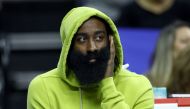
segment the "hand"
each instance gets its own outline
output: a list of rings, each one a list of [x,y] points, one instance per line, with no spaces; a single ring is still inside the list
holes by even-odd
[[[114,66],[115,52],[115,47],[114,43],[113,36],[109,36],[110,46],[110,57],[108,61],[107,70],[106,68],[105,78],[108,77],[112,77],[113,75],[114,70]]]

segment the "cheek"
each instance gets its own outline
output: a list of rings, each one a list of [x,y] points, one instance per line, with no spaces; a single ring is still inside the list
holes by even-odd
[[[180,51],[184,49],[184,48],[188,45],[179,41],[176,41],[175,43],[175,47],[174,45],[176,51]]]
[[[108,46],[109,42],[108,44],[108,41],[104,40],[103,42],[97,42],[96,45],[97,48],[100,49],[105,47]]]
[[[74,48],[75,51],[78,52],[79,52],[85,55],[86,53],[86,47],[84,46],[79,45],[75,45]]]
[[[182,43],[178,41],[179,42],[175,42],[174,47],[174,56],[177,57],[178,56],[180,52],[186,48],[187,44],[183,43]]]
[[[178,43],[177,47],[180,52],[181,50],[185,49],[188,44],[186,43],[180,43],[179,41],[179,45]]]
[[[103,44],[96,44],[98,50],[102,49],[102,48],[106,47],[107,44],[103,43],[105,44],[101,43]]]

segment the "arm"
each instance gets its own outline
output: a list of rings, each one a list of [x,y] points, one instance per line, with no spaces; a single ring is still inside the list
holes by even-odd
[[[119,92],[115,85],[112,76],[101,81],[100,88],[101,99],[102,99],[101,105],[102,109],[153,109],[154,103],[153,93],[152,88],[149,82],[145,77],[141,77],[137,78],[137,80],[139,85],[135,85],[133,86],[131,85],[134,91],[128,91],[126,90],[131,87],[126,87],[126,85],[130,85],[126,83],[128,81],[122,81],[117,84],[123,84],[120,86],[120,90],[122,90],[122,94],[120,91]],[[131,93],[132,92],[134,93]]]
[[[111,77],[107,78],[101,81],[100,88],[99,92],[100,91],[102,101],[101,104],[102,109],[130,109],[129,105],[125,102],[124,97],[120,92],[118,92],[113,81],[113,79],[114,78]]]
[[[28,90],[27,103],[27,109],[50,109],[49,104],[48,97],[46,92],[45,85],[44,86],[43,81],[41,77],[39,76],[37,77],[33,80],[32,81],[29,86]]]
[[[124,86],[122,88],[123,92],[127,92],[126,85],[132,86],[131,88],[133,88],[135,90],[134,95],[133,95],[130,93],[123,93],[127,95],[123,95],[120,91],[118,91],[113,80],[114,61],[115,55],[115,47],[113,41],[113,37],[110,37],[110,57],[105,75],[105,79],[102,80],[100,84],[99,91],[102,100],[101,105],[102,109],[142,109],[153,109],[154,103],[153,93],[151,84],[150,83],[146,78],[142,76],[138,76],[134,81],[135,86],[134,86],[131,85],[134,83],[130,84],[131,83],[127,84],[126,78],[124,81],[119,81],[121,82],[117,84],[123,84],[120,86]],[[133,103],[130,102],[130,103],[126,101],[133,101]],[[128,98],[127,96],[131,96],[131,99],[130,97]],[[139,87],[140,85],[140,89]]]
[[[153,109],[154,107],[154,97],[153,90],[152,86],[147,78],[143,76],[142,76],[137,79],[137,80],[139,84],[139,85],[135,87],[137,87],[136,90],[138,90],[137,94],[136,94],[138,98],[136,98],[136,102],[134,106],[134,109]]]
[[[124,100],[124,96],[119,92],[117,90],[113,81],[114,62],[115,54],[115,47],[113,39],[113,36],[110,35],[109,37],[110,45],[110,60],[109,58],[108,63],[105,75],[105,79],[104,79],[101,81],[99,89],[101,98],[102,99],[101,106],[104,109],[130,109],[128,105],[129,104],[126,104]]]

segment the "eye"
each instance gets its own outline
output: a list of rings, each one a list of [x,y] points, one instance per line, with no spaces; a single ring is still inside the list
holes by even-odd
[[[76,38],[77,42],[84,43],[85,42],[87,38],[84,36],[79,36]]]
[[[104,39],[104,35],[102,34],[98,34],[100,35],[96,35],[95,40],[98,41],[102,41]]]

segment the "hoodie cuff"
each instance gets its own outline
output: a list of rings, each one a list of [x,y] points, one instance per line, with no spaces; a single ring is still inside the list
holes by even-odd
[[[114,77],[110,77],[103,79],[100,83],[99,92],[100,90],[99,94],[100,92],[100,97],[103,99],[107,98],[108,96],[113,95],[113,93],[117,92],[117,90],[114,83],[113,78]]]

